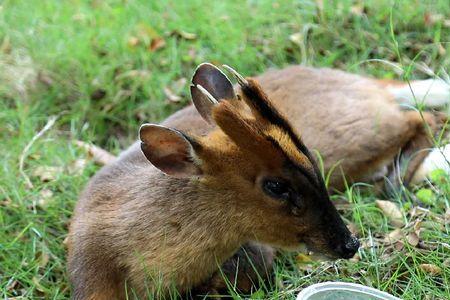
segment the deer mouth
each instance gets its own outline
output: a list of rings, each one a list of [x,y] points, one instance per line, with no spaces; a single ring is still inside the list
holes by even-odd
[[[311,255],[312,260],[326,260],[349,259],[353,257],[357,252],[358,247],[359,249],[359,241],[354,237],[352,237],[348,240],[353,242],[352,249],[346,251],[342,251],[339,249],[333,249],[326,243],[321,243],[309,241],[303,241],[300,243],[305,244],[308,255]],[[342,245],[346,245],[350,242],[348,242]]]

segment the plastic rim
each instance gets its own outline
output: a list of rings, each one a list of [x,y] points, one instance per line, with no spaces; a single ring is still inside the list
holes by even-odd
[[[312,285],[306,288],[299,293],[296,299],[299,300],[308,300],[310,297],[319,292],[330,291],[342,291],[359,292],[357,293],[378,297],[384,300],[401,300],[401,299],[380,290],[362,285],[358,284],[342,282],[325,282]]]

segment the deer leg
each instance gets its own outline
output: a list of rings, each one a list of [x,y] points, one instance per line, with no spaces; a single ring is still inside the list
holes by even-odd
[[[450,144],[438,148],[434,148],[428,151],[427,150],[427,155],[414,174],[411,180],[411,183],[416,184],[420,183],[424,180],[435,170],[440,169],[444,171],[445,173],[450,174]]]
[[[240,248],[237,253],[227,260],[217,272],[213,274],[209,280],[200,286],[197,287],[190,293],[200,299],[206,295],[227,295],[229,290],[234,288],[238,293],[249,294],[265,284],[270,284],[272,280],[272,268],[275,255],[275,250],[271,247],[256,243],[248,243]]]
[[[416,106],[423,103],[426,107],[435,108],[442,107],[450,102],[450,84],[442,79],[436,78],[437,79],[417,80],[411,81],[409,84],[404,82],[389,80],[377,80],[378,83],[389,91],[400,105],[411,106]]]
[[[408,186],[411,184],[417,183],[422,180],[435,168],[436,162],[440,162],[436,165],[442,166],[439,155],[437,153],[438,149],[432,150],[430,154],[430,149],[433,145],[433,143],[430,135],[435,135],[441,130],[447,119],[447,117],[442,113],[437,113],[423,112],[423,118],[424,124],[419,125],[416,132],[401,150],[401,151],[394,161],[390,168],[390,172],[388,177],[389,181],[386,187],[389,192],[390,189],[397,190],[401,186]],[[450,148],[449,146],[448,151],[450,156]]]

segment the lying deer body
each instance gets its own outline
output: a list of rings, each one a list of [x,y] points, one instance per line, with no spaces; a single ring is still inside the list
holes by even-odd
[[[316,161],[307,149],[313,149],[320,153],[325,174],[333,169],[340,170],[331,175],[328,188],[342,189],[345,178],[355,181],[368,181],[377,171],[385,169],[399,152],[412,153],[430,146],[424,121],[435,131],[442,119],[430,113],[401,110],[395,99],[403,96],[411,98],[403,83],[380,81],[329,69],[315,69],[297,66],[265,73],[254,80],[235,74],[241,87],[237,94],[225,75],[212,65],[202,64],[196,71],[191,89],[194,105],[177,112],[160,125],[144,124],[139,131],[141,141],[126,151],[113,163],[103,168],[91,181],[78,202],[71,226],[69,238],[69,271],[76,299],[124,299],[127,291],[142,297],[149,294],[163,297],[173,288],[182,294],[196,287],[204,293],[225,287],[218,270],[222,265],[227,276],[238,281],[237,286],[242,290],[250,290],[256,275],[243,266],[236,275],[236,258],[243,246],[258,261],[256,269],[265,264],[270,265],[274,252],[270,246],[292,250],[305,242],[310,248],[336,258],[350,258],[357,251],[358,242],[348,231],[330,200]],[[411,179],[424,157],[420,155],[412,161],[407,180]],[[440,101],[450,94],[440,86],[436,98]]]

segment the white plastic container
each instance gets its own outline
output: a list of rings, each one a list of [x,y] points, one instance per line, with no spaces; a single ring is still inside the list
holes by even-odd
[[[312,285],[306,288],[299,293],[296,299],[299,300],[402,300],[387,293],[373,288],[358,284],[339,282],[325,282]]]

